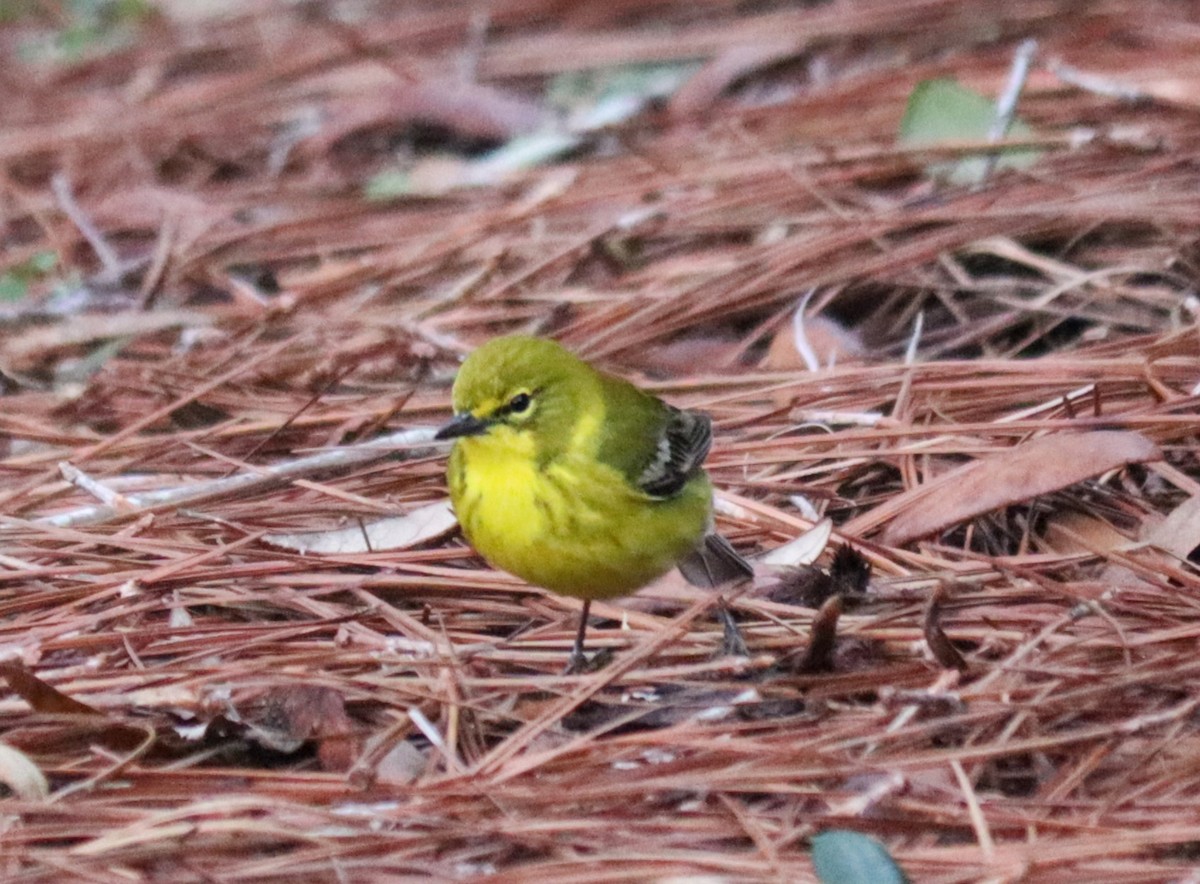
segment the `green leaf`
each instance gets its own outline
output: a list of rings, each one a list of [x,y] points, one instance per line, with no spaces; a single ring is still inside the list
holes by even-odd
[[[572,112],[595,105],[598,101],[628,95],[650,98],[661,98],[669,96],[700,67],[699,61],[618,65],[608,68],[566,71],[552,78],[547,88],[546,97],[547,103],[563,111]]]
[[[410,195],[413,191],[411,177],[408,172],[392,169],[379,171],[367,181],[364,187],[364,197],[370,201],[384,201]]]
[[[133,338],[125,337],[105,341],[92,348],[87,354],[77,359],[61,359],[54,368],[54,382],[56,386],[85,383],[90,377],[100,370],[110,361],[118,355],[121,351]]]
[[[138,25],[153,14],[155,9],[150,0],[61,0],[56,6],[60,11],[61,26],[58,30],[36,34],[21,43],[20,52],[27,62],[39,64],[73,63],[88,57],[96,57],[128,45],[134,40]],[[0,20],[15,15],[22,15],[25,9],[33,10],[32,4],[18,3],[14,0],[0,0]]]
[[[56,268],[58,263],[58,255],[53,251],[46,250],[36,253],[25,262],[24,266],[28,268],[30,273],[36,275],[46,275]]]
[[[0,23],[14,22],[37,12],[33,0],[0,0]]]
[[[567,115],[567,119],[554,121],[541,130],[515,137],[486,154],[453,167],[446,165],[418,165],[406,170],[385,170],[372,177],[363,188],[365,199],[377,201],[416,196],[436,196],[457,188],[495,185],[518,173],[552,164],[595,142],[604,130],[622,124],[642,112],[648,103],[670,96],[700,66],[694,62],[629,65],[589,71],[570,71],[556,76],[548,87],[547,102]]]
[[[56,252],[46,250],[35,253],[29,258],[0,275],[0,302],[12,302],[24,298],[28,293],[31,284],[46,276],[57,267],[58,259]]]
[[[995,105],[991,100],[951,79],[936,79],[921,82],[912,90],[900,128],[899,143],[908,146],[925,146],[959,142],[986,141],[995,118]],[[998,154],[993,170],[1027,168],[1040,158],[1041,151],[1031,148],[1006,148],[993,151],[981,150],[980,155],[933,163],[925,168],[930,177],[961,185],[979,184],[987,176],[990,154]],[[1009,137],[1024,138],[1030,137],[1035,133],[1028,124],[1015,117],[1005,135]]]
[[[65,5],[70,16],[78,23],[85,23],[100,27],[110,26],[116,23],[136,22],[147,17],[153,10],[152,4],[147,0],[70,0]]]
[[[584,71],[568,71],[553,78],[548,87],[546,97],[547,103],[567,115],[566,129],[573,133],[592,132],[623,123],[639,114],[650,103],[668,98],[700,68],[700,62],[684,61],[658,64],[634,64]]]
[[[14,272],[10,271],[0,275],[0,303],[17,301],[23,299],[28,291],[28,282]]]
[[[819,880],[824,884],[908,884],[908,879],[880,842],[868,836],[850,830],[832,830],[815,835],[811,840],[813,864]]]

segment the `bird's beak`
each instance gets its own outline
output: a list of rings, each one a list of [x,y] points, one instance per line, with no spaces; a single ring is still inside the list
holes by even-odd
[[[434,440],[443,440],[461,437],[481,435],[488,431],[490,423],[468,412],[459,413],[447,423],[438,429],[435,435]]]

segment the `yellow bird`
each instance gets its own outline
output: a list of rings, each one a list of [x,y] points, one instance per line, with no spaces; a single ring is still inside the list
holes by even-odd
[[[584,601],[569,672],[584,666],[584,640],[591,601],[630,594],[677,566],[689,582],[710,587],[752,575],[752,568],[712,527],[712,485],[701,466],[711,444],[711,420],[701,413],[676,409],[624,380],[596,370],[552,340],[516,335],[491,340],[467,356],[453,386],[454,418],[437,432],[437,439],[456,439],[449,462],[448,482],[453,505],[465,536],[485,560],[533,584]]]

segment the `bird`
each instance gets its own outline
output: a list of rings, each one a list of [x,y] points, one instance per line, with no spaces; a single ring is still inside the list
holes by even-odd
[[[454,441],[446,472],[451,501],[465,538],[487,562],[536,586],[583,601],[580,620],[566,672],[582,672],[587,665],[584,647],[591,602],[631,594],[676,567],[691,584],[710,588],[752,576],[753,568],[713,526],[713,487],[702,465],[712,442],[711,418],[700,412],[676,408],[619,377],[600,371],[552,339],[523,335],[493,338],[472,351],[461,364],[452,388],[453,418],[437,430],[435,439]]]

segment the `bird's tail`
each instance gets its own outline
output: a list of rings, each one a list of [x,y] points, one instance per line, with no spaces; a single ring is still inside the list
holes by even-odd
[[[698,587],[714,588],[730,582],[743,580],[752,577],[754,572],[751,564],[737,552],[721,534],[709,533],[698,547],[679,562],[678,568],[688,582]]]

